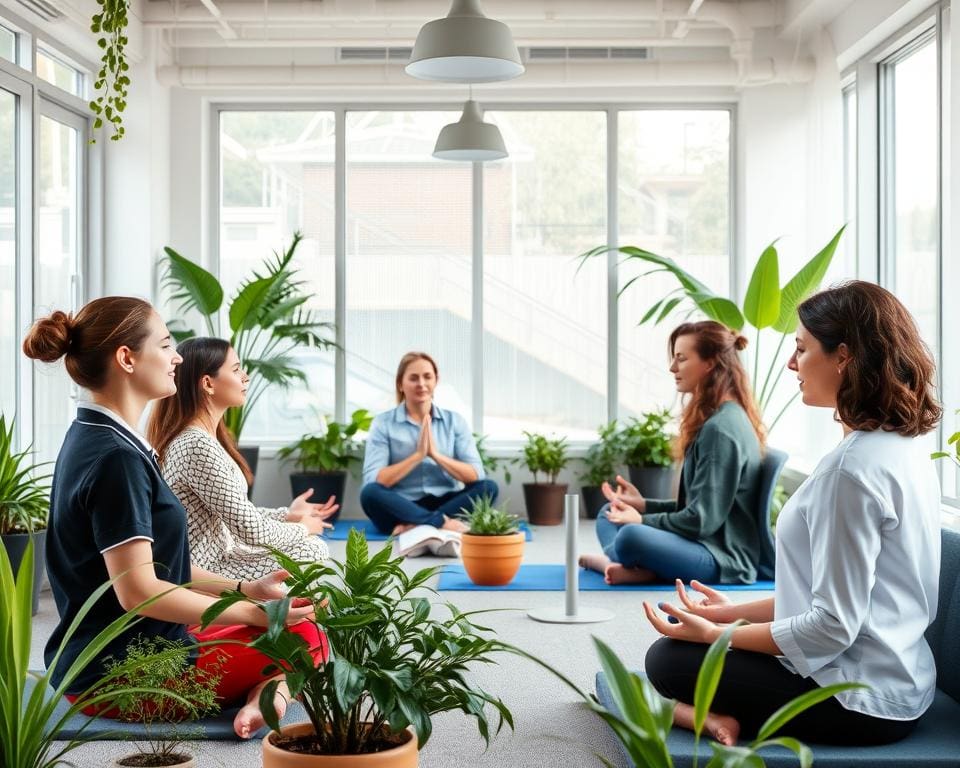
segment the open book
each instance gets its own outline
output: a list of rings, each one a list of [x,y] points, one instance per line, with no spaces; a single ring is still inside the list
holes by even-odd
[[[442,557],[460,557],[461,536],[459,532],[441,529],[428,525],[418,525],[410,530],[400,534],[396,538],[394,544],[394,550],[397,555],[409,557],[415,557],[430,554]]]

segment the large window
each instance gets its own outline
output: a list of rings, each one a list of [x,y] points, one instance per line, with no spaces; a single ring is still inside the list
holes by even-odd
[[[16,64],[16,46],[17,40],[16,35],[13,31],[0,24],[0,57]]]
[[[16,299],[17,273],[16,267],[17,245],[17,183],[18,98],[14,93],[0,88],[0,411],[10,419],[17,410],[16,394],[17,388],[16,382],[19,352],[17,334]]]
[[[264,261],[289,246],[292,234],[298,230],[304,235],[293,260],[311,295],[306,307],[317,312],[324,321],[333,321],[334,304],[333,235],[334,210],[333,162],[334,158],[334,120],[332,112],[302,111],[277,112],[233,111],[220,113],[220,170],[219,265],[226,296],[221,325],[222,336],[230,336],[226,309],[241,283],[256,270],[262,274]],[[276,389],[255,404],[244,430],[244,438],[255,442],[273,437],[298,437],[308,425],[334,410],[334,364],[332,352],[306,348],[298,353],[294,364],[307,375],[307,385],[284,392]]]
[[[38,46],[36,56],[36,68],[37,76],[43,80],[73,95],[83,97],[84,81],[82,72],[70,63],[61,55],[50,49]]]

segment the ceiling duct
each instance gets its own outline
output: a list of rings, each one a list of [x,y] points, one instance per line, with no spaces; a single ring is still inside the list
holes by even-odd
[[[526,49],[526,61],[541,61],[590,60],[595,61],[618,60],[646,60],[651,58],[651,50],[646,47],[598,47],[533,46]]]
[[[63,17],[63,13],[54,5],[46,0],[16,0],[19,4],[47,21],[53,21]]]
[[[408,61],[412,52],[412,47],[340,47],[339,52],[339,60],[344,61],[360,62],[369,61],[373,62],[396,61]]]

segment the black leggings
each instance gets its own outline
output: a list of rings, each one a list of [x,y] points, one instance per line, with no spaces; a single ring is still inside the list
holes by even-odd
[[[741,724],[741,738],[753,739],[766,719],[789,700],[819,686],[810,678],[804,678],[786,669],[775,656],[732,649],[726,655],[724,669],[711,710],[716,713],[734,717]],[[786,724],[774,736],[789,736],[811,743],[857,746],[877,745],[895,742],[907,736],[914,728],[916,721],[891,720],[867,715],[846,709],[833,697],[805,711]],[[646,675],[661,695],[692,705],[698,672],[708,645],[661,638],[648,651],[645,663]]]

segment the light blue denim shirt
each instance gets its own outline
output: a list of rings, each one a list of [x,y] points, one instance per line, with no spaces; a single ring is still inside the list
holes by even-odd
[[[408,415],[405,404],[401,403],[395,408],[377,415],[372,424],[366,442],[363,472],[363,485],[375,482],[380,470],[405,459],[414,453],[419,437],[421,426]],[[431,412],[433,438],[440,452],[444,455],[469,464],[475,468],[480,480],[484,477],[483,467],[471,432],[464,418],[457,413],[433,405]],[[459,489],[463,486],[444,470],[432,459],[428,457],[391,488],[406,498],[415,501],[428,495],[439,496]]]

